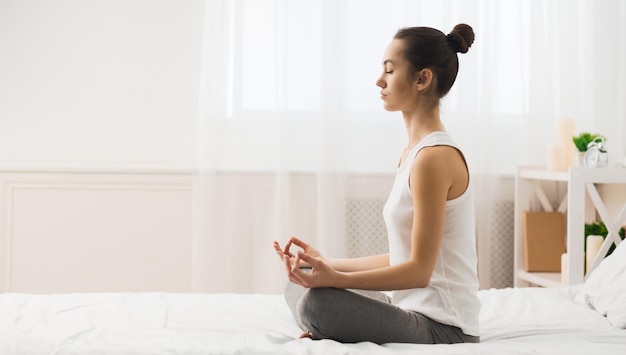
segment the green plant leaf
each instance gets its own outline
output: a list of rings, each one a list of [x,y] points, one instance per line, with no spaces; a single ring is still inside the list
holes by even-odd
[[[593,134],[589,132],[582,132],[578,135],[573,137],[572,140],[576,147],[579,152],[585,152],[587,149],[588,144],[594,140],[600,134],[596,133]]]

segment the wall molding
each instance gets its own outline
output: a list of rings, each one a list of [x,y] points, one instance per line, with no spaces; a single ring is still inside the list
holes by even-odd
[[[182,172],[148,171],[136,172],[102,171],[98,172],[90,171],[40,171],[0,171],[0,292],[13,292],[14,260],[13,248],[15,241],[14,219],[15,215],[15,194],[26,192],[44,193],[48,192],[69,193],[77,191],[136,191],[160,193],[167,191],[175,191],[192,194],[193,185],[193,174],[189,172]]]

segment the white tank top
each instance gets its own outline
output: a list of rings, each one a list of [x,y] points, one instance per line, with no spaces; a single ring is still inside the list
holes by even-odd
[[[478,318],[481,305],[477,295],[479,285],[477,275],[477,261],[475,237],[473,200],[470,181],[468,187],[462,195],[455,199],[447,201],[445,211],[445,227],[441,247],[429,285],[424,288],[392,291],[392,303],[403,309],[418,312],[441,323],[458,327],[467,335],[479,336]],[[390,264],[394,265],[407,261],[410,255],[413,218],[413,200],[409,184],[409,175],[414,158],[422,148],[440,145],[450,146],[460,150],[447,132],[432,132],[413,147],[405,160],[398,168],[394,184],[384,208],[383,213],[388,235]]]

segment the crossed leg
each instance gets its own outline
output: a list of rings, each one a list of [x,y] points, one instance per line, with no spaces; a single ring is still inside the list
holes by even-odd
[[[419,313],[405,310],[393,305],[390,300],[384,293],[378,292],[329,288],[306,289],[290,283],[285,293],[287,303],[299,326],[305,331],[304,336],[316,339],[331,339],[346,343],[352,343],[368,341],[380,344],[389,343],[440,343],[473,342],[478,341],[478,337],[469,337],[462,333],[459,328],[439,323]]]

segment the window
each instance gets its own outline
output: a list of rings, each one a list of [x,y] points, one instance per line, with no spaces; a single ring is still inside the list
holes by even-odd
[[[372,172],[392,172],[406,138],[400,114],[384,112],[375,82],[382,71],[381,62],[384,51],[398,29],[405,26],[422,25],[450,31],[455,24],[467,21],[474,29],[477,39],[469,54],[459,55],[460,69],[455,85],[442,103],[442,120],[459,141],[474,145],[477,132],[496,132],[500,126],[507,132],[519,132],[528,114],[530,58],[531,15],[544,6],[523,2],[449,1],[383,1],[367,0],[317,1],[240,0],[227,3],[228,42],[225,48],[227,61],[222,66],[229,73],[223,88],[227,93],[227,113],[222,124],[223,134],[216,135],[219,147],[217,161],[222,169],[271,170],[280,167],[290,170],[315,170],[332,160],[331,167],[346,166],[348,170]],[[515,145],[517,154],[526,139],[518,134],[504,139],[505,144]],[[505,165],[510,168],[510,155]]]

